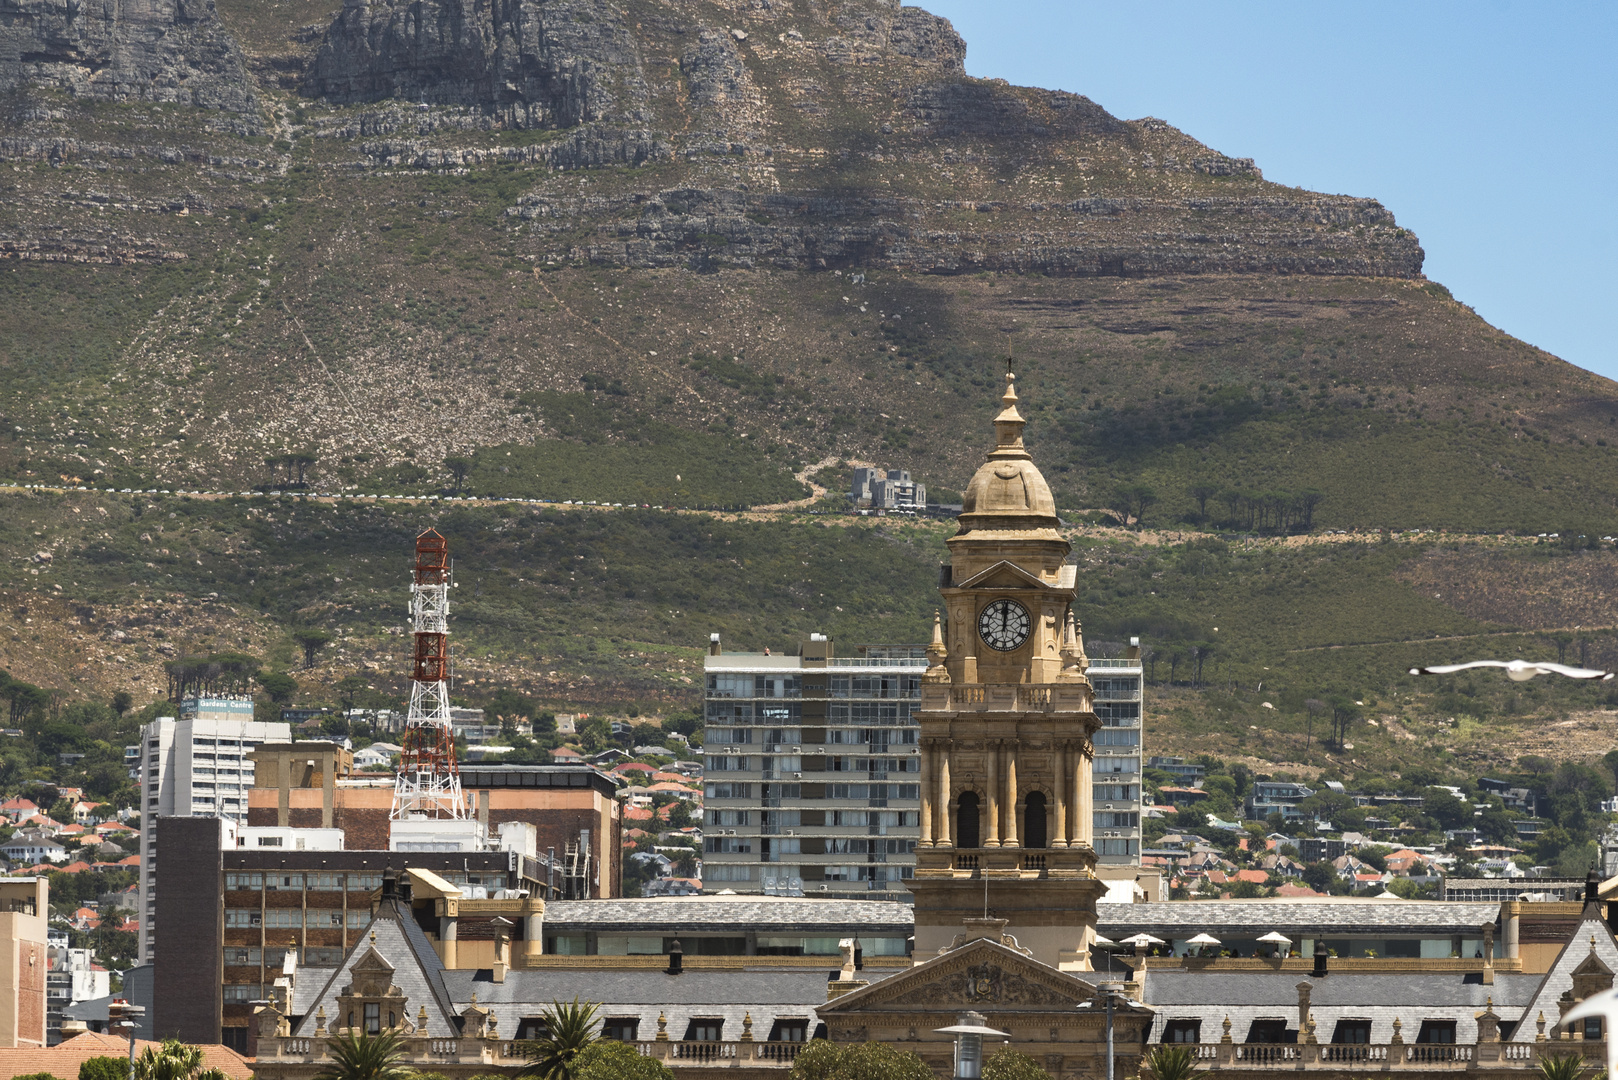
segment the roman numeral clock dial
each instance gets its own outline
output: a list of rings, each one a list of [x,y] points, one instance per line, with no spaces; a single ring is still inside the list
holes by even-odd
[[[978,619],[978,631],[981,638],[989,647],[998,651],[1012,651],[1023,645],[1028,638],[1031,624],[1027,610],[1014,600],[1001,599],[992,602],[983,609]]]

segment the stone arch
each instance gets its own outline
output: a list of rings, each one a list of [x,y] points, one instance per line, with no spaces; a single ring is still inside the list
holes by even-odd
[[[1026,795],[1022,809],[1022,827],[1020,838],[1022,846],[1028,848],[1049,848],[1050,831],[1048,798],[1044,792],[1035,790]]]
[[[982,846],[982,824],[981,801],[977,792],[968,790],[960,793],[956,801],[954,839],[957,848],[977,848]]]

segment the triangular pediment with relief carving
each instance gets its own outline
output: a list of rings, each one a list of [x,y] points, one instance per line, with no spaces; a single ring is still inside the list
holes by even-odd
[[[1095,997],[1095,986],[986,939],[980,939],[830,1002],[818,1010],[821,1014],[915,1010],[919,1008],[950,1010],[972,1009],[1000,1011],[1026,1009],[1038,1011],[1069,1010]]]
[[[963,589],[1029,589],[1050,590],[1053,586],[1011,562],[1000,561],[964,581],[954,582],[952,587]]]

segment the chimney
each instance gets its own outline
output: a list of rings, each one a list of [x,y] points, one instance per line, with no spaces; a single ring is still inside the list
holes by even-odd
[[[380,898],[384,901],[398,897],[398,872],[390,866],[383,871]]]
[[[1317,940],[1313,957],[1314,961],[1312,976],[1316,978],[1325,978],[1328,973],[1328,955],[1323,943]]]
[[[679,975],[683,973],[683,949],[679,940],[675,939],[671,944],[668,956],[668,965],[665,973],[671,975]],[[714,639],[717,643],[717,634]]]
[[[719,633],[711,633],[710,638],[709,655],[716,656],[721,655],[721,639]]]

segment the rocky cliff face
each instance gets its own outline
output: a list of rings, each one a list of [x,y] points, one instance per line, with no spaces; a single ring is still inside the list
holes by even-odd
[[[104,100],[178,103],[247,114],[258,110],[257,94],[235,42],[223,26],[213,0],[0,0],[0,92],[28,86],[51,87],[78,96]]]

